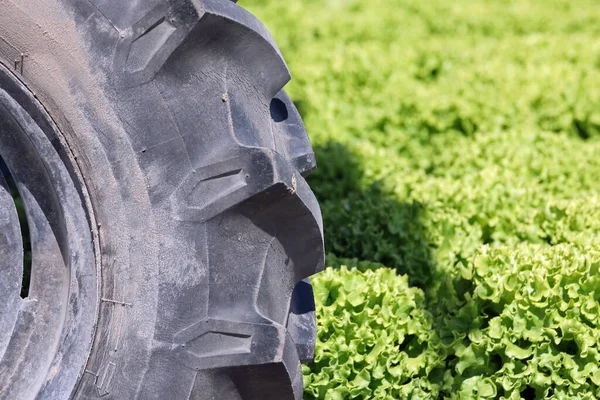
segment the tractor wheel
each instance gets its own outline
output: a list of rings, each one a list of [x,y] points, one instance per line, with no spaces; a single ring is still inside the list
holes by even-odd
[[[320,208],[304,178],[315,168],[315,158],[299,114],[283,88],[291,76],[269,32],[254,16],[229,0],[3,0],[0,13],[0,302],[0,399],[158,399],[281,400],[302,398],[301,362],[312,359],[315,339],[314,301],[308,277],[322,269],[324,258]]]

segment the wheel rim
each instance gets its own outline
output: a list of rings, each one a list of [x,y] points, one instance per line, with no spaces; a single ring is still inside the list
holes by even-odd
[[[0,316],[0,385],[3,397],[24,399],[36,397],[51,398],[65,398],[72,393],[79,376],[83,373],[93,334],[93,327],[97,312],[98,283],[91,217],[86,202],[85,188],[77,174],[77,170],[63,138],[43,108],[21,82],[4,67],[0,67],[0,157],[2,164],[0,171],[0,301],[4,308]],[[31,262],[26,259],[30,250]],[[19,197],[16,203],[14,197],[17,192]]]

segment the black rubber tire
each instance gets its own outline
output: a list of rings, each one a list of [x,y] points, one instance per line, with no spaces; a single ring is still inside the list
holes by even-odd
[[[323,268],[324,257],[321,216],[318,204],[304,178],[315,168],[315,158],[299,114],[282,88],[291,77],[280,53],[264,26],[248,12],[230,0],[3,0],[0,13],[0,104],[13,117],[12,129],[35,138],[43,134],[54,150],[42,143],[36,152],[47,177],[63,176],[65,189],[53,189],[53,202],[39,212],[27,210],[30,225],[48,221],[65,270],[63,303],[51,305],[58,314],[45,314],[39,306],[55,281],[47,280],[34,242],[32,280],[37,282],[26,299],[16,299],[18,319],[3,358],[0,352],[0,398],[89,399],[302,399],[301,362],[312,359],[315,337],[314,303],[308,277]],[[37,331],[36,320],[59,314],[60,323],[52,334]],[[0,151],[10,167],[18,169],[17,152]]]

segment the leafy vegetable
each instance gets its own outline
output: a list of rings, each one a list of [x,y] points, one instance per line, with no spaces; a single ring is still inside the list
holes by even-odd
[[[522,397],[595,398],[600,395],[600,304],[600,252],[596,246],[577,248],[561,244],[556,246],[522,244],[510,249],[503,247],[489,249],[485,246],[451,278],[442,282],[434,301],[427,301],[424,291],[408,285],[407,277],[377,264],[360,263],[360,269],[329,268],[314,281],[318,315],[318,345],[314,364],[305,368],[307,397],[328,399],[361,398],[391,399],[406,398],[491,398],[518,399]],[[460,287],[466,279],[471,288],[466,291]],[[343,263],[333,256],[329,262]]]
[[[287,89],[303,115],[320,165],[310,182],[322,206],[330,269],[313,280],[317,296],[319,332],[315,363],[304,368],[307,398],[331,399],[472,398],[533,398],[580,399],[600,397],[599,267],[600,263],[600,89],[600,4],[591,0],[455,1],[359,0],[246,0],[244,4],[264,21],[280,45],[294,77]]]

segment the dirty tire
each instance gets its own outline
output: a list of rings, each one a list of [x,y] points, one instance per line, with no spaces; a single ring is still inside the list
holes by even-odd
[[[283,89],[291,75],[271,36],[255,17],[229,0],[86,0],[3,0],[0,21],[0,298],[5,306],[0,316],[0,399],[31,399],[302,399],[301,363],[312,359],[315,339],[314,302],[308,278],[323,267],[322,223],[318,204],[304,178],[315,168],[315,158],[299,114]]]

